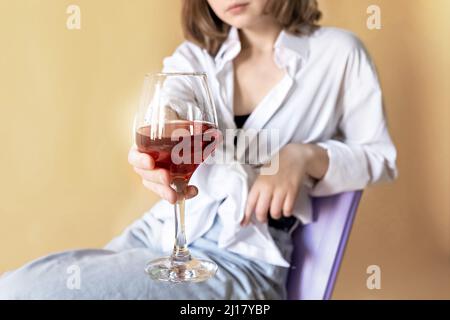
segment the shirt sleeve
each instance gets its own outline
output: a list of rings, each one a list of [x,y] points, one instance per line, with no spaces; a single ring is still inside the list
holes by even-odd
[[[167,109],[164,112],[172,118],[177,118],[191,120],[200,118],[202,114],[199,104],[206,103],[204,100],[204,88],[201,82],[196,79],[188,77],[167,77],[162,85],[158,87],[158,91],[155,97],[159,103],[165,104]],[[163,60],[163,65],[162,72],[167,73],[193,73],[204,72],[200,61],[203,53],[201,49],[192,43],[185,41],[179,46],[171,56],[167,57]],[[152,115],[153,110],[149,110],[148,118],[155,116],[159,118],[159,114]]]
[[[336,136],[328,140],[316,144],[327,150],[329,158],[329,167],[324,177],[315,183],[311,190],[310,194],[314,196],[325,196],[343,192],[362,189],[372,183],[392,180],[397,177],[396,158],[396,150],[390,137],[384,112],[383,97],[375,67],[361,41],[356,41],[356,44],[348,56],[343,81],[341,97],[338,106],[341,116]]]
[[[205,72],[204,67],[202,61],[205,55],[205,51],[193,43],[188,41],[184,41],[183,43],[178,46],[171,56],[164,58],[162,72]]]

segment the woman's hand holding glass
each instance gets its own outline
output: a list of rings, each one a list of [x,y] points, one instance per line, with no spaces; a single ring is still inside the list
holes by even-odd
[[[136,146],[132,146],[128,155],[128,162],[132,165],[135,172],[142,178],[142,182],[144,186],[172,204],[175,204],[177,200],[177,194],[174,189],[170,185],[170,176],[168,170],[161,168],[156,168],[154,159],[148,154],[139,152]],[[188,186],[185,195],[186,199],[190,199],[194,197],[198,194],[198,189],[194,186]]]

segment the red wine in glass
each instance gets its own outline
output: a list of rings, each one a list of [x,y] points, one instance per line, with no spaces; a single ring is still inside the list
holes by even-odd
[[[178,179],[189,180],[196,169],[213,151],[217,144],[219,136],[215,126],[209,123],[200,121],[177,120],[171,120],[155,127],[149,125],[138,128],[135,140],[139,151],[147,154],[154,159],[156,168],[162,168],[168,170],[171,180]]]

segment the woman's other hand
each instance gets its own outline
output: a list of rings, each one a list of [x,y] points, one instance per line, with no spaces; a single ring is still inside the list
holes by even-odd
[[[279,151],[279,165],[277,173],[273,175],[259,175],[250,190],[248,197],[245,213],[241,225],[246,226],[250,221],[251,216],[254,212],[258,221],[263,222],[267,222],[269,212],[273,219],[279,219],[283,216],[287,217],[292,216],[295,202],[299,189],[306,175],[316,179],[321,179],[325,174],[328,168],[329,161],[327,151],[321,147],[311,144],[288,144]]]

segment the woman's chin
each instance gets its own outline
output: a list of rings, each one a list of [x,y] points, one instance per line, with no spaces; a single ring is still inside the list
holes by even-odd
[[[249,16],[248,16],[242,15],[244,16],[237,16],[230,19],[228,19],[227,24],[228,24],[238,29],[243,29],[250,28],[254,25],[254,21],[255,19]]]

